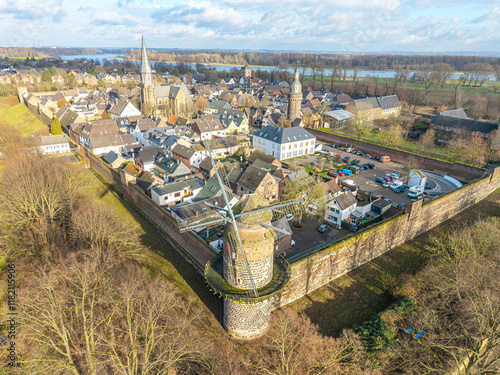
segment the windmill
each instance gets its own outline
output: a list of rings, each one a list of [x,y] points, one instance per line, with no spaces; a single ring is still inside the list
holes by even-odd
[[[288,235],[292,233],[270,224],[289,215],[296,215],[296,206],[300,201],[283,202],[270,205],[265,198],[257,194],[244,195],[238,200],[232,193],[224,168],[218,168],[208,144],[207,149],[222,199],[211,203],[204,203],[203,213],[178,219],[179,228],[181,232],[224,225],[223,251],[212,258],[205,267],[205,277],[211,288],[225,298],[224,309],[224,325],[231,336],[241,339],[253,339],[264,333],[267,328],[271,307],[270,298],[283,289],[290,279],[290,268],[288,262],[281,256],[274,252],[275,243],[274,238],[276,231]]]

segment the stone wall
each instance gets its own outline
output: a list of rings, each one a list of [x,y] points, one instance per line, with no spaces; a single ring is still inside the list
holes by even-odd
[[[127,184],[123,182],[118,172],[113,169],[83,146],[79,145],[76,150],[80,155],[87,158],[90,165],[94,170],[108,181],[117,190],[126,198],[133,203],[136,208],[151,222],[160,229],[166,241],[189,263],[202,275],[204,275],[204,268],[209,259],[216,254],[214,250],[198,237],[190,232],[180,233],[176,220],[170,214],[144,194],[142,190],[134,184]]]
[[[227,299],[224,303],[224,308],[223,323],[230,336],[237,339],[249,340],[259,337],[266,332],[269,325],[269,319],[271,311],[271,303],[269,299],[255,304],[246,304],[240,303]]]
[[[491,175],[479,181],[470,184],[423,205],[421,200],[415,202],[410,206],[408,212],[395,218],[363,231],[352,237],[291,263],[292,270],[290,282],[280,295],[275,296],[272,301],[274,309],[288,304],[310,293],[346,273],[425,232],[469,208],[483,199],[500,187],[500,167],[494,170]]]
[[[410,154],[406,152],[393,149],[386,147],[360,141],[350,138],[313,129],[306,129],[316,136],[318,140],[329,143],[336,143],[342,145],[348,144],[355,148],[362,150],[371,154],[382,156],[387,154],[393,160],[404,165],[409,165],[417,168],[430,170],[450,175],[463,181],[473,181],[485,177],[486,170],[458,163],[449,163],[417,155]]]

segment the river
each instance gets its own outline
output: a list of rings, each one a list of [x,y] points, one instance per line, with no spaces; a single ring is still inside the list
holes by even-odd
[[[82,59],[91,60],[89,59],[97,60],[103,64],[106,60],[111,60],[124,61],[124,59],[114,54],[99,54],[97,55],[71,55],[59,56],[63,59],[69,60]],[[395,78],[396,71],[377,71],[357,70],[357,76],[361,77]],[[218,71],[229,71],[235,68],[241,68],[241,65],[226,65],[204,64],[211,67]],[[276,69],[276,67],[252,67],[253,71],[260,70],[269,72]],[[355,70],[347,70],[346,75],[348,77],[353,77]],[[451,79],[457,79],[463,74],[459,73],[455,73],[451,75]],[[306,69],[305,74],[308,75],[312,75],[312,69]],[[293,68],[290,68],[286,70],[291,73],[295,72]],[[191,66],[194,70],[196,64],[191,64]],[[328,70],[327,75],[332,74]],[[302,75],[302,68],[301,73]]]

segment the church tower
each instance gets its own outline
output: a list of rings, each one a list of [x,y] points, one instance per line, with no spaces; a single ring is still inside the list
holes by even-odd
[[[298,67],[295,71],[294,81],[291,83],[288,98],[288,120],[292,121],[296,119],[296,118],[300,118],[302,97],[302,86],[299,79],[299,72]]]
[[[142,39],[141,62],[140,71],[141,104],[141,111],[152,111],[155,106],[155,89],[154,85],[152,72],[151,67],[148,60],[144,38],[143,36]]]

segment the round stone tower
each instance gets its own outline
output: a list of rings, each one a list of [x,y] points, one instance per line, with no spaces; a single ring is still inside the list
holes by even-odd
[[[288,97],[288,118],[291,122],[297,118],[300,118],[301,105],[302,99],[302,86],[300,82],[299,76],[299,72],[298,67],[295,72],[294,80],[290,86],[290,89]]]
[[[270,224],[273,215],[271,210],[253,213],[254,210],[267,206],[269,202],[260,195],[252,194],[243,196],[233,210],[236,215],[245,213],[249,214],[238,217],[235,223],[230,222],[226,224],[222,254],[215,257],[207,265],[205,274],[210,285],[218,292],[225,297],[223,323],[225,328],[233,338],[245,340],[257,338],[267,331],[271,309],[270,297],[281,290],[289,279],[289,267],[285,260],[274,255],[274,230],[261,224]],[[243,254],[237,243],[234,225],[237,227],[250,273],[248,271]],[[257,292],[256,297],[252,287],[252,281]]]

